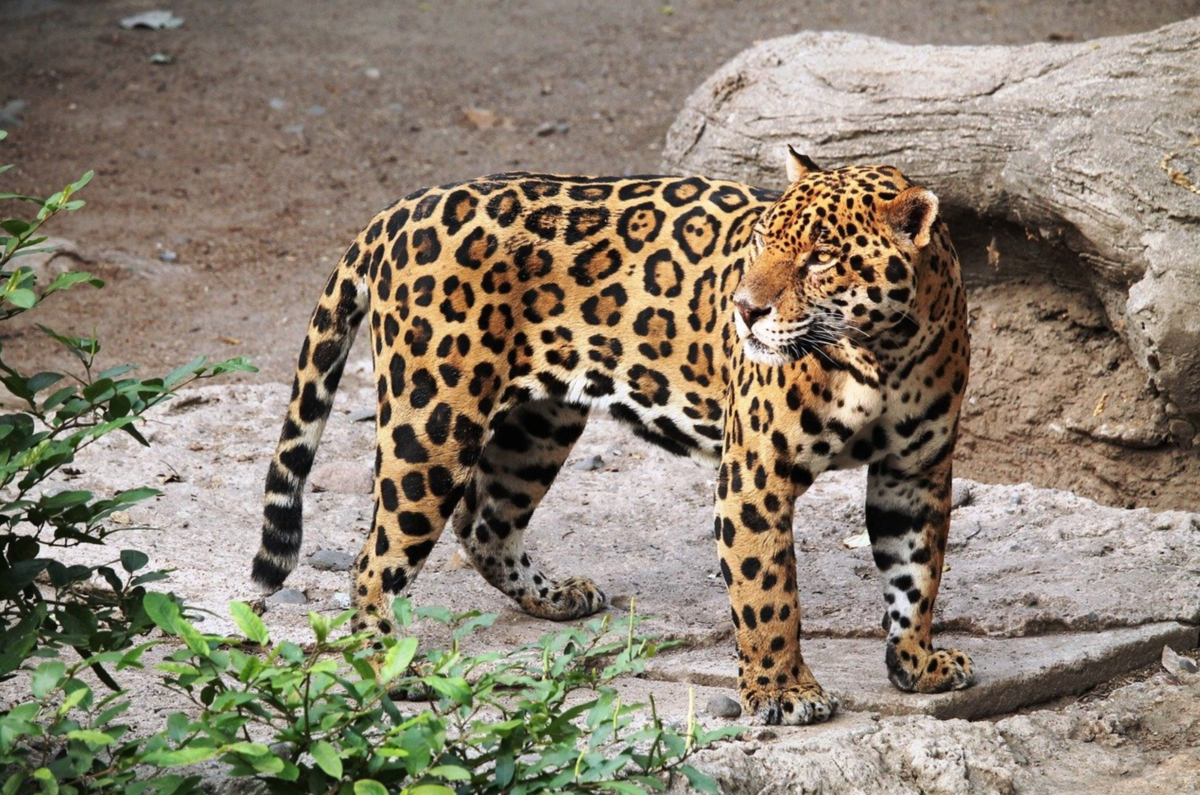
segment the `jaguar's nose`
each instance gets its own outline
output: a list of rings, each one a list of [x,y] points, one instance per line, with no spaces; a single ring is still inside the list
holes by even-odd
[[[770,307],[766,307],[758,306],[752,303],[743,296],[735,296],[734,301],[735,308],[748,327],[752,327],[756,321],[770,313]]]

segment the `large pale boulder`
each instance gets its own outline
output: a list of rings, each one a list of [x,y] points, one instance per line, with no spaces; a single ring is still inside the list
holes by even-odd
[[[1093,291],[1104,305],[1113,328],[1122,333],[1158,389],[1195,421],[1200,414],[1200,181],[1200,18],[1139,34],[1079,43],[973,47],[907,46],[872,37],[840,33],[805,33],[763,42],[728,62],[692,95],[669,132],[664,154],[665,168],[769,185],[781,182],[783,145],[792,144],[825,165],[886,161],[935,191],[948,214],[1020,225],[1028,235],[1069,255],[1042,258],[1040,268]]]

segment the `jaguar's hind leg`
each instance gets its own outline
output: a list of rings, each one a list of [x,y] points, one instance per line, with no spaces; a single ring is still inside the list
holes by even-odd
[[[374,513],[371,532],[356,562],[354,604],[357,612],[353,623],[356,631],[368,630],[385,635],[393,633],[391,606],[394,597],[408,592],[459,503],[482,450],[484,426],[462,412],[452,424],[448,404],[442,403],[425,417],[412,413],[393,423],[381,423],[378,433]]]
[[[607,606],[606,596],[592,581],[577,577],[556,581],[543,574],[530,558],[524,546],[524,530],[586,425],[588,409],[550,399],[518,405],[499,423],[484,450],[462,502],[451,523],[474,567],[492,584],[519,603],[522,609],[531,615],[554,620],[566,620],[593,614]]]

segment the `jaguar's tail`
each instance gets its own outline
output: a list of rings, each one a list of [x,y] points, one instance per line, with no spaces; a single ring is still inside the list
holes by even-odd
[[[351,246],[332,273],[311,319],[299,356],[291,398],[279,441],[266,478],[261,546],[253,561],[252,578],[261,585],[272,589],[280,586],[296,565],[302,541],[302,493],[357,329],[367,309],[369,295],[360,261],[365,261],[357,243]]]

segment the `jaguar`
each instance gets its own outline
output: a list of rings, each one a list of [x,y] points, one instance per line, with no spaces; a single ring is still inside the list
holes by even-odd
[[[555,578],[540,568],[526,550],[524,532],[594,411],[606,410],[640,437],[673,453],[717,461],[714,535],[735,629],[741,702],[749,714],[768,724],[805,724],[830,718],[839,700],[820,686],[803,658],[792,513],[797,500],[823,471],[867,466],[865,524],[883,587],[886,675],[899,690],[932,693],[968,687],[974,680],[973,662],[963,651],[935,648],[931,628],[949,531],[952,458],[970,361],[966,301],[957,258],[935,195],[891,166],[857,165],[825,169],[788,146],[783,192],[697,176],[603,177],[508,173],[416,191],[377,214],[340,258],[313,313],[300,351],[287,416],[266,478],[261,547],[254,559],[252,578],[267,588],[279,587],[297,563],[302,535],[302,493],[358,326],[368,321],[378,397],[373,517],[367,541],[354,567],[355,630],[392,634],[391,600],[408,592],[446,525],[451,526],[474,569],[531,615],[562,622],[606,609],[605,592],[585,577]]]

